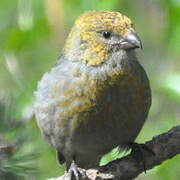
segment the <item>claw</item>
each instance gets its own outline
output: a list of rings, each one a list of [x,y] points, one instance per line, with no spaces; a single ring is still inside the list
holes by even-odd
[[[143,155],[144,150],[152,154],[153,155],[155,155],[155,152],[146,145],[145,144],[131,143],[130,146],[132,150],[132,153],[137,161],[139,162],[137,163],[142,163],[143,169],[146,174],[147,167],[146,166],[146,162],[144,158],[144,153]]]
[[[83,179],[86,178],[87,178],[87,176],[85,170],[82,169],[77,167],[76,162],[75,164],[74,159],[72,162],[69,170],[70,180],[79,180],[83,178]]]
[[[143,149],[155,156],[156,155],[154,151],[145,144],[140,144],[141,147],[142,145],[142,149]]]

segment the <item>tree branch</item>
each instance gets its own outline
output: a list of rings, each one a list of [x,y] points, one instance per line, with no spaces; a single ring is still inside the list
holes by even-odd
[[[146,169],[150,169],[160,164],[164,161],[171,158],[180,153],[180,126],[176,126],[167,132],[162,134],[155,137],[151,140],[145,143],[148,148],[152,149],[155,153],[155,155],[150,154],[152,153],[145,152],[144,157],[144,159],[146,163]],[[107,179],[118,180],[116,179],[124,180],[128,180],[137,177],[140,173],[144,172],[142,164],[139,164],[133,154],[133,153],[130,154],[120,159],[111,162],[104,166],[100,167],[98,168],[100,169],[90,169],[86,171],[86,173],[89,179],[93,180],[98,179],[98,180],[102,179]],[[69,178],[68,174],[65,175],[58,178],[53,178],[50,180],[65,180]]]

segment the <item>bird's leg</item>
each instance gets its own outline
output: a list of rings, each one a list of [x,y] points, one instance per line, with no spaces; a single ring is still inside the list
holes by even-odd
[[[85,170],[81,168],[78,168],[77,163],[76,165],[75,160],[73,160],[70,167],[68,172],[70,177],[70,180],[79,180],[83,178],[83,179],[87,178],[87,176]]]
[[[137,163],[142,163],[144,172],[146,173],[147,168],[146,167],[146,163],[145,161],[143,152],[146,152],[144,151],[151,153],[153,155],[155,155],[155,152],[154,151],[144,144],[140,144],[133,142],[134,143],[130,143],[130,148],[132,149],[132,153],[137,161],[139,162]]]
[[[75,180],[73,179],[77,180],[81,179],[78,177],[80,176],[78,170],[78,168],[74,160],[73,160],[70,167],[69,172],[71,180]]]

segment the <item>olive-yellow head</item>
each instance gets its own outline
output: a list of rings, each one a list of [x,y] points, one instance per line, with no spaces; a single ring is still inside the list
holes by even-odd
[[[120,49],[129,49],[133,48],[142,47],[141,42],[134,30],[133,25],[130,19],[124,15],[118,12],[108,11],[88,11],[78,18],[75,23],[67,39],[65,46],[65,53],[71,54],[73,56],[77,51],[81,53],[80,58],[83,62],[89,65],[96,66],[101,64],[108,59],[111,55],[112,51]]]

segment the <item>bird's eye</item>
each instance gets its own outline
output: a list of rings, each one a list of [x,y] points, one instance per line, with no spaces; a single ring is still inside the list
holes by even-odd
[[[109,39],[110,38],[112,33],[109,31],[103,31],[102,34],[105,39]]]

